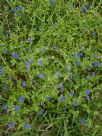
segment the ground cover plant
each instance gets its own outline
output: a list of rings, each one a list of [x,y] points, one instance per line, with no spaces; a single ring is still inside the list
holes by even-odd
[[[0,0],[0,136],[102,136],[102,42],[102,17],[101,0],[51,0]]]

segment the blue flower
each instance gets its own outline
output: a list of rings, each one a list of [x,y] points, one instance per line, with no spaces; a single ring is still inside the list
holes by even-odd
[[[27,61],[30,63],[32,63],[33,59],[31,58]]]
[[[7,110],[9,106],[7,105],[9,104],[5,105],[3,109],[6,110]]]
[[[2,46],[4,45],[0,43],[0,46]]]
[[[93,33],[94,36],[97,34],[94,30]]]
[[[65,102],[66,99],[65,96],[61,96],[61,102]]]
[[[84,55],[83,54],[81,51],[79,54],[79,58],[80,58]]]
[[[89,80],[90,78],[89,74],[88,76],[87,74],[86,79]]]
[[[26,82],[23,81],[22,84],[23,87],[26,87]]]
[[[78,65],[81,64],[77,61],[76,60],[75,65]]]
[[[40,59],[38,62],[39,65],[42,66],[43,66],[43,61]]]
[[[62,93],[64,89],[63,90],[63,85],[60,83],[58,86],[60,90],[61,94]]]
[[[97,59],[99,58],[99,56],[95,54],[93,57]]]
[[[95,62],[92,64],[96,67],[99,67],[100,65],[100,63],[99,62]]]
[[[87,7],[85,5],[82,10],[82,13],[85,13],[87,11]]]
[[[72,96],[75,98],[78,96],[75,94]]]
[[[78,55],[76,51],[75,53],[74,51],[73,56],[76,56],[77,58],[77,54]]]
[[[31,50],[27,49],[26,48],[26,52],[29,52]]]
[[[76,76],[76,74],[73,73],[72,76],[74,79]]]
[[[56,2],[56,0],[50,0],[51,5],[52,4],[55,4]]]
[[[3,75],[3,68],[4,67],[0,66],[0,75]]]
[[[61,77],[61,73],[60,72],[56,72],[56,77]]]
[[[44,74],[42,73],[40,73],[39,78],[42,78],[40,79],[44,78]]]
[[[74,91],[70,91],[70,93],[73,97],[74,94]]]
[[[95,72],[92,72],[92,75],[95,76],[96,76]]]
[[[78,101],[74,102],[74,106],[77,107],[78,106],[78,102],[76,102]]]
[[[48,95],[47,100],[50,101],[51,99],[50,95],[49,97]]]
[[[18,16],[22,16],[22,14],[20,13],[18,13]]]
[[[20,6],[18,6],[16,7],[17,11],[20,11],[18,12],[22,11],[22,8]]]
[[[54,48],[57,49],[58,47],[58,45],[54,45]]]
[[[9,127],[14,127],[14,122],[10,122],[8,123]]]
[[[17,54],[16,51],[13,55],[14,58],[17,59],[19,58],[18,52]]]
[[[28,124],[25,124],[25,128],[28,129],[30,129],[30,124],[26,123]]]
[[[66,65],[66,69],[71,72],[71,70],[68,65]]]
[[[44,48],[40,48],[38,49],[42,52],[44,52]]]
[[[24,102],[24,98],[25,100],[24,96],[20,96],[19,100],[20,102]]]
[[[86,90],[86,94],[88,95],[92,92],[90,90]]]
[[[82,121],[82,125],[86,125],[86,121],[83,117]]]
[[[27,61],[26,63],[26,69],[29,70],[30,69],[30,65]]]
[[[14,109],[18,111],[20,110],[20,109],[19,105],[14,105]]]
[[[87,94],[86,98],[88,102],[90,99],[90,98]]]
[[[29,38],[28,41],[31,45],[33,42],[32,38]]]

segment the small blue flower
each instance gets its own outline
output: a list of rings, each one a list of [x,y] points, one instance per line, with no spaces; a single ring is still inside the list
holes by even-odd
[[[22,8],[19,6],[16,7],[16,8],[18,12],[22,11]]]
[[[83,55],[83,53],[81,51],[79,54],[80,59]]]
[[[42,73],[40,73],[39,78],[42,78],[40,79],[44,78],[44,74]]]
[[[73,97],[74,94],[74,91],[70,91],[70,93]]]
[[[20,109],[19,105],[14,105],[14,109],[18,111],[20,110]]]
[[[61,73],[60,72],[56,72],[56,77],[61,77]]]
[[[32,38],[29,38],[28,41],[31,45],[33,42]]]
[[[31,58],[27,61],[30,63],[32,63],[33,59]]]
[[[0,43],[0,46],[2,46],[4,45]]]
[[[54,48],[57,49],[58,47],[58,45],[54,45]]]
[[[71,71],[71,70],[68,65],[66,65],[66,69],[69,71]]]
[[[76,51],[75,53],[74,51],[73,56],[77,57],[77,55],[78,55]]]
[[[44,52],[44,48],[40,48],[38,49],[42,52]]]
[[[14,127],[14,122],[10,122],[8,123],[9,127]]]
[[[26,87],[26,82],[23,81],[22,84],[23,87]]]
[[[29,70],[30,69],[30,65],[27,61],[26,63],[25,67],[26,65],[26,70]]]
[[[87,11],[87,7],[85,5],[82,10],[82,13],[85,13]]]
[[[90,98],[87,94],[86,98],[88,102],[90,99]]]
[[[0,66],[0,75],[3,75],[3,68],[4,67]]]
[[[60,90],[61,94],[62,93],[64,89],[63,90],[63,85],[60,83],[58,86]]]
[[[43,62],[40,58],[40,60],[38,60],[38,64],[41,66],[43,66]]]
[[[0,70],[1,69],[4,67],[0,66]]]
[[[95,54],[93,57],[97,59],[99,59],[99,56]]]
[[[17,59],[19,58],[18,52],[17,54],[16,51],[13,55],[14,58]]]
[[[29,52],[31,50],[27,49],[26,48],[26,52]]]
[[[50,95],[49,97],[48,95],[47,100],[50,101],[51,99]]]
[[[82,121],[82,125],[86,125],[86,121],[83,117]]]
[[[61,102],[65,102],[66,99],[65,96],[61,96]]]
[[[18,16],[22,16],[22,14],[20,13],[18,13]]]
[[[19,100],[20,102],[24,102],[24,98],[25,100],[24,96],[20,96]]]
[[[55,4],[56,2],[56,0],[50,0],[51,5],[52,4]]]
[[[95,76],[96,76],[95,72],[92,72],[92,75]]]
[[[100,63],[99,62],[95,62],[92,64],[96,67],[99,67],[100,65]]]
[[[78,96],[75,94],[72,96],[75,98]]]
[[[97,34],[96,31],[93,31],[92,35],[93,34],[95,36]]]
[[[7,105],[9,104],[5,105],[3,109],[6,110],[7,110],[9,106]]]
[[[86,79],[89,80],[90,78],[89,74],[88,76],[87,74]]]
[[[77,60],[75,63],[76,67],[77,66],[80,64]]]
[[[30,129],[30,124],[26,123],[28,124],[25,124],[25,128],[28,129]]]
[[[74,106],[77,107],[78,106],[78,102],[76,102],[78,101],[74,102]]]
[[[88,95],[92,92],[90,90],[86,90],[86,95]]]

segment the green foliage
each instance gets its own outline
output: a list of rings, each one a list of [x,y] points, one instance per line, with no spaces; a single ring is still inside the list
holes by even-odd
[[[86,1],[68,0],[34,0],[30,1],[26,0],[23,1],[19,0],[0,0],[0,34],[1,32],[0,39],[0,96],[1,106],[0,110],[1,114],[0,120],[1,124],[0,129],[0,134],[4,136],[14,136],[12,135],[27,136],[74,136],[76,133],[76,136],[102,136],[102,97],[102,43],[102,34],[101,30],[102,26],[101,9],[101,1]]]

